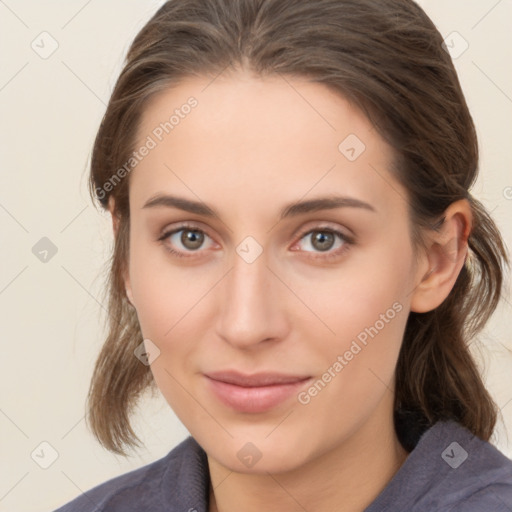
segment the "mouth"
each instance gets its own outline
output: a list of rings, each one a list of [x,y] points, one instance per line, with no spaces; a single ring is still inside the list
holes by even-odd
[[[287,401],[293,396],[297,394],[301,387],[311,380],[312,376],[291,375],[269,372],[259,373],[250,375],[232,371],[204,373],[209,388],[213,395],[226,406],[239,412],[250,413],[262,413],[270,410]]]

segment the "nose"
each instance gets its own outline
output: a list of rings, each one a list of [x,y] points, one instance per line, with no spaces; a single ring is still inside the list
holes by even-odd
[[[234,255],[233,265],[226,277],[221,294],[222,298],[218,319],[217,334],[226,342],[234,347],[245,349],[250,349],[258,347],[264,342],[276,341],[285,337],[288,327],[287,316],[285,312],[286,302],[283,294],[287,292],[285,287],[268,267],[267,260],[264,253],[250,264],[237,254]]]

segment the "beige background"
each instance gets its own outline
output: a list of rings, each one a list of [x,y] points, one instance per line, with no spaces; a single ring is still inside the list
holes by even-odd
[[[142,404],[134,423],[147,448],[130,458],[117,457],[103,450],[84,426],[84,402],[94,361],[102,342],[103,285],[111,241],[109,218],[92,206],[86,188],[87,166],[93,139],[130,41],[161,2],[145,0],[75,0],[40,2],[25,0],[0,0],[0,120],[1,167],[0,178],[0,215],[2,258],[0,273],[0,302],[3,355],[0,360],[0,511],[19,512],[51,510],[101,482],[162,457],[188,434],[161,397]],[[508,244],[512,248],[512,67],[511,30],[512,4],[511,0],[424,0],[420,2],[445,37],[449,35],[455,52],[460,53],[454,60],[478,130],[481,150],[481,176],[473,191],[492,211]],[[484,347],[480,356],[487,383],[505,418],[496,430],[493,442],[512,458],[512,301],[509,294],[481,337]],[[44,236],[51,240],[58,252],[43,263],[31,252],[34,245]]]

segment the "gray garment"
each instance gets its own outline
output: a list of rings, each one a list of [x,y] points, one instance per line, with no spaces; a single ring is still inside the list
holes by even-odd
[[[454,421],[440,421],[424,432],[403,465],[365,512],[512,512],[512,461],[491,444],[480,439]],[[165,457],[138,469],[112,479],[93,488],[54,512],[208,512],[209,474],[206,454],[192,437],[188,437]]]

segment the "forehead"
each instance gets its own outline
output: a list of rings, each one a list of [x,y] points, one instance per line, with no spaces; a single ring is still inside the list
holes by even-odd
[[[171,122],[173,138],[177,141],[181,135],[188,135],[185,125],[192,125],[197,140],[228,138],[234,141],[246,140],[248,136],[256,143],[270,143],[277,140],[288,142],[299,139],[337,148],[337,141],[349,130],[363,140],[372,142],[374,128],[366,117],[346,99],[326,86],[303,78],[278,75],[263,78],[240,72],[214,78],[187,78],[170,88],[158,93],[146,104],[138,134],[140,138],[152,132],[176,114]],[[190,109],[186,105],[193,99],[196,105]]]
[[[347,100],[324,85],[301,78],[278,76],[261,78],[239,73],[215,78],[190,78],[154,96],[146,105],[138,131],[136,148],[151,140],[152,148],[137,166],[131,177],[130,196],[135,201],[146,199],[152,194],[178,189],[190,196],[191,192],[198,196],[220,193],[232,202],[249,207],[252,200],[285,202],[299,198],[309,193],[338,191],[356,196],[365,195],[365,200],[379,203],[391,198],[389,194],[398,184],[389,185],[393,178],[388,171],[392,157],[392,150],[379,135],[369,120]]]

